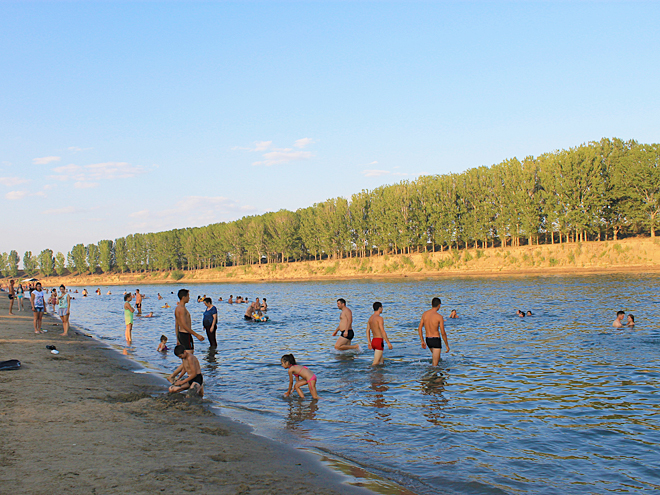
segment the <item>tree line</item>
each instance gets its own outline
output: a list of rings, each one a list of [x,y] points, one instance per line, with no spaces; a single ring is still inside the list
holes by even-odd
[[[61,275],[67,272],[91,273],[185,270],[260,263],[284,263],[292,261],[331,258],[362,257],[386,253],[405,253],[473,247],[485,248],[609,239],[642,234],[654,237],[660,206],[660,145],[605,138],[599,141],[523,159],[512,158],[490,167],[483,166],[460,173],[426,176],[353,194],[350,199],[338,197],[294,211],[282,210],[206,226],[132,235],[87,245],[77,244],[66,255],[45,249],[35,256],[29,251],[22,256],[25,274]],[[0,254],[0,273],[16,277],[20,259],[16,251]]]

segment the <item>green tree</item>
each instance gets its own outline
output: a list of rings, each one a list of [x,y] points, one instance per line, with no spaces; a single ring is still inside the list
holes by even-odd
[[[18,254],[15,250],[11,250],[8,256],[7,260],[8,266],[9,276],[14,277],[18,277],[18,267],[20,260],[20,258]]]
[[[62,276],[65,272],[66,268],[66,260],[64,254],[60,252],[59,251],[55,257],[54,266],[55,272],[56,272],[58,276]]]
[[[97,272],[100,264],[100,252],[98,246],[94,244],[89,244],[86,249],[87,251],[87,264],[91,273],[93,274]]]
[[[637,145],[633,147],[622,162],[617,181],[625,188],[626,194],[629,199],[626,209],[631,219],[638,221],[647,228],[652,238],[654,238],[660,209],[660,144],[651,145]]]
[[[109,240],[102,240],[98,242],[99,258],[99,265],[103,273],[108,273],[113,269],[114,265],[114,252],[113,241]]]
[[[82,274],[88,271],[87,256],[87,252],[83,244],[77,244],[71,249],[70,256],[69,267],[73,266],[78,274]]]
[[[9,257],[8,253],[5,252],[0,254],[0,276],[4,277],[9,276],[9,268],[8,257]]]
[[[31,251],[25,251],[23,259],[23,268],[26,275],[32,275],[36,273],[37,269],[37,258],[33,257]]]
[[[53,251],[49,249],[44,249],[38,256],[38,262],[41,274],[47,277],[51,276],[54,272],[54,262]]]
[[[126,240],[123,238],[119,238],[115,240],[114,246],[115,262],[116,266],[121,273],[128,271],[127,257]]]

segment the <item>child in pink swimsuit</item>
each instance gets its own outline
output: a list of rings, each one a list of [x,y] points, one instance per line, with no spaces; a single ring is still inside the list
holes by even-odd
[[[293,354],[288,354],[281,357],[281,365],[288,370],[289,376],[289,386],[287,392],[284,394],[285,398],[289,396],[294,387],[300,397],[304,399],[304,395],[301,390],[301,386],[308,385],[313,398],[318,399],[319,398],[316,390],[317,378],[307,367],[296,364]],[[296,381],[295,386],[293,380],[294,376],[296,377]]]

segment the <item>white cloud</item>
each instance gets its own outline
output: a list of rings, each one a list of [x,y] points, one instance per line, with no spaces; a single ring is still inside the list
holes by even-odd
[[[79,181],[74,183],[74,188],[79,189],[84,189],[97,187],[99,184],[95,182],[91,182]]]
[[[44,185],[43,189],[46,190],[50,190],[55,188],[58,186],[55,184],[46,184],[48,185]]]
[[[149,214],[149,210],[145,209],[140,211],[130,213],[129,216],[130,217],[136,218],[143,217],[147,217]]]
[[[17,177],[0,177],[0,185],[2,185],[10,187],[21,184],[29,182],[29,181],[30,180]]]
[[[72,147],[68,147],[67,150],[72,152],[75,153],[83,151],[91,150],[94,149],[90,147],[88,148],[82,148],[74,146],[70,146]]]
[[[18,200],[22,199],[29,194],[28,193],[27,191],[12,191],[10,192],[9,192],[5,195],[6,199],[11,200]]]
[[[49,177],[53,179],[61,181],[76,181],[76,188],[96,187],[95,181],[132,178],[138,175],[146,172],[144,168],[139,166],[134,166],[126,162],[105,162],[95,164],[87,165],[83,167],[73,164],[57,167],[52,170],[57,174]]]
[[[306,151],[294,151],[290,149],[284,149],[282,150],[269,152],[264,154],[263,156],[266,160],[254,162],[253,165],[261,165],[270,166],[278,164],[287,163],[293,161],[306,160],[314,157],[313,153]]]
[[[42,165],[44,165],[53,162],[59,162],[61,159],[61,157],[55,156],[45,156],[47,157],[34,158],[33,160],[33,164]]]
[[[390,174],[390,172],[388,171],[382,170],[370,169],[368,170],[363,170],[362,173],[365,177],[377,177]]]
[[[68,206],[68,207],[59,208],[55,209],[49,209],[42,212],[44,214],[55,214],[53,215],[67,214],[76,213],[80,211],[76,209],[76,208],[72,206]]]
[[[294,146],[294,147],[299,148],[303,148],[306,146],[315,142],[312,138],[303,138],[295,141]]]

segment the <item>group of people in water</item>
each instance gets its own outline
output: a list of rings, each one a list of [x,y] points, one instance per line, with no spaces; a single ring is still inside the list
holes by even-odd
[[[204,342],[204,336],[194,331],[190,314],[186,306],[190,300],[189,289],[180,289],[177,294],[179,301],[175,310],[175,331],[177,343],[174,349],[174,355],[181,359],[181,363],[168,378],[172,384],[168,390],[173,393],[189,390],[201,396],[204,392],[202,371],[198,360],[194,354],[194,338]],[[443,340],[447,352],[450,350],[443,317],[439,312],[442,301],[436,297],[431,300],[431,308],[423,313],[417,329],[421,347],[431,351],[433,366],[437,366],[440,360]],[[383,353],[386,345],[390,351],[393,347],[387,335],[382,315],[383,307],[381,302],[377,301],[372,304],[373,313],[367,321],[366,334],[369,349],[374,351],[373,366],[382,365],[384,361]],[[284,395],[287,397],[295,390],[299,397],[305,397],[301,387],[307,386],[313,398],[318,400],[317,385],[317,376],[305,366],[298,364],[293,354],[285,354],[280,361],[283,368],[288,371],[289,381],[288,389]],[[361,350],[359,344],[354,344],[353,315],[344,298],[338,298],[336,304],[340,311],[339,324],[332,335],[338,337],[334,347],[339,351]],[[202,322],[212,347],[217,346],[215,335],[217,327],[217,311],[209,297],[202,300],[207,306]],[[248,319],[249,311],[257,309],[264,311],[268,308],[257,299],[246,312],[245,319]],[[157,350],[161,352],[167,351],[167,337],[162,335]],[[453,310],[453,317],[458,317]]]

